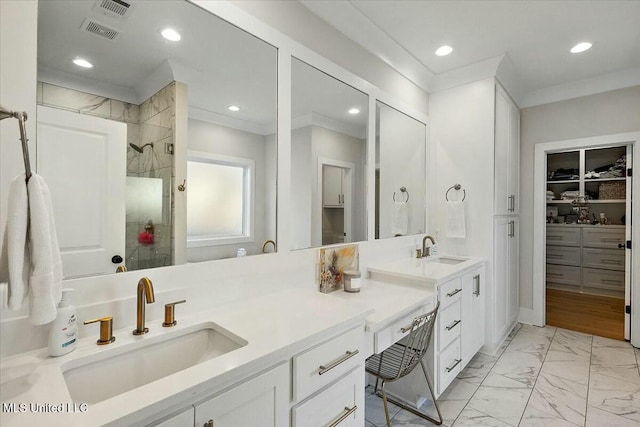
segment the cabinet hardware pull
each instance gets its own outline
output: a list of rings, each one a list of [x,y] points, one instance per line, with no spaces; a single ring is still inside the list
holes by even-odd
[[[619,238],[601,238],[601,242],[621,242],[621,239]]]
[[[547,257],[548,258],[556,259],[560,259],[564,258],[564,255],[556,254],[549,254],[548,252]]]
[[[405,333],[411,330],[413,326],[413,324],[411,324],[401,328],[400,331],[401,333]]]
[[[444,328],[449,331],[455,327],[462,322],[460,321],[462,320],[455,320],[454,322]]]
[[[448,298],[449,297],[452,297],[458,293],[462,291],[462,289],[455,289],[455,290],[451,292],[446,294]]]
[[[564,274],[560,273],[551,273],[547,272],[547,276],[558,277],[564,277]]]
[[[509,232],[508,236],[511,237],[515,237],[515,221],[511,221],[507,224],[509,224]]]
[[[448,372],[451,372],[461,361],[461,359],[454,359],[454,363],[450,366],[446,368],[447,373]]]
[[[622,284],[621,281],[617,280],[605,279],[601,279],[601,283],[609,284],[620,285]]]
[[[548,238],[546,239],[551,240],[564,240],[564,236],[557,236],[551,235],[546,237]]]
[[[474,295],[479,296],[480,294],[480,276],[479,274],[474,276],[474,279],[476,287],[473,293]]]
[[[357,410],[357,405],[355,405],[351,408],[345,406],[344,410],[345,412],[339,416],[336,420],[331,423],[328,427],[334,427],[338,425],[344,420],[347,418]]]
[[[621,265],[621,261],[619,260],[612,260],[602,259],[601,262],[602,264],[606,264]]]
[[[343,356],[327,365],[328,366],[321,365],[319,366],[319,370],[318,375],[322,375],[342,363],[359,353],[359,350],[355,349],[357,350],[351,351],[347,351],[344,356]]]
[[[205,426],[203,427],[214,427],[214,423],[213,419],[211,419],[203,425]]]

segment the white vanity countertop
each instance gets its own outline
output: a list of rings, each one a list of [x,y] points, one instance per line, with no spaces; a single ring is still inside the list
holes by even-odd
[[[366,318],[366,329],[371,332],[376,332],[395,320],[411,312],[425,303],[430,299],[437,299],[437,292],[431,287],[417,287],[394,284],[375,280],[367,279],[361,281],[362,284],[361,291],[357,293],[335,292],[329,295],[339,299],[361,303],[375,311]]]
[[[463,257],[443,255],[424,258],[408,258],[382,265],[368,268],[368,270],[372,275],[373,279],[394,277],[433,284],[438,284],[465,271],[476,267],[486,260],[480,257]],[[444,263],[439,261],[451,261],[452,259],[456,264]]]
[[[0,401],[28,404],[33,403],[55,405],[72,402],[62,374],[62,366],[80,358],[97,356],[102,352],[115,352],[138,341],[171,333],[205,322],[213,322],[247,341],[248,345],[101,402],[89,405],[86,413],[31,413],[28,407],[25,413],[0,412],[1,426],[45,425],[86,426],[109,424],[127,415],[127,425],[155,415],[173,404],[201,398],[209,390],[225,387],[241,380],[249,374],[288,359],[293,351],[299,351],[363,321],[374,310],[363,301],[359,302],[348,299],[337,298],[307,289],[292,289],[286,291],[248,299],[187,316],[188,305],[182,306],[177,315],[178,325],[172,328],[162,328],[159,321],[147,322],[150,331],[146,336],[136,337],[131,334],[131,328],[114,331],[116,342],[106,346],[96,346],[95,337],[79,339],[77,350],[55,359],[47,356],[47,348],[0,360]]]

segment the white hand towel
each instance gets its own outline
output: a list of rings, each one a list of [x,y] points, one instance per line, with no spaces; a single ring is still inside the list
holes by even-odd
[[[447,201],[447,237],[452,238],[465,238],[466,234],[465,221],[464,206],[462,201]]]
[[[57,305],[61,298],[62,265],[55,227],[49,190],[43,178],[33,173],[28,183],[24,185],[25,175],[15,178],[11,185],[9,199],[9,214],[0,261],[2,281],[7,278],[9,286],[9,308],[19,310],[28,294],[29,300],[29,315],[31,323],[35,325],[45,324],[54,320],[57,314]],[[28,201],[25,207],[25,197]]]
[[[395,201],[394,203],[392,215],[392,224],[391,231],[393,236],[400,235],[408,235],[409,211],[409,205],[407,202],[399,201]]]
[[[19,310],[28,294],[29,278],[31,267],[27,242],[28,216],[28,198],[27,187],[24,173],[13,179],[9,188],[7,220],[0,255],[0,283],[8,283],[8,307],[13,310]]]

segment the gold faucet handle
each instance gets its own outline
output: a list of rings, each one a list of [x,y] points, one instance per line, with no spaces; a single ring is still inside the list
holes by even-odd
[[[114,317],[110,316],[100,318],[86,321],[85,320],[84,325],[93,323],[100,322],[100,337],[97,341],[97,345],[106,345],[111,343],[115,341],[115,338],[112,333],[113,327],[113,318]]]
[[[125,265],[121,265],[117,267],[116,272],[117,273],[127,272],[128,271]]]
[[[165,312],[164,321],[162,325],[164,327],[170,327],[174,326],[178,323],[175,319],[175,305],[178,304],[185,303],[187,299],[183,300],[177,301],[165,304]]]

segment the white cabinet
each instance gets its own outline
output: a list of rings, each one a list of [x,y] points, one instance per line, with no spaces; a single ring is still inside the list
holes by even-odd
[[[345,202],[344,198],[345,190],[345,170],[339,167],[327,165],[322,165],[323,171],[322,177],[323,185],[323,197],[322,202],[324,207],[343,207]]]
[[[289,394],[289,363],[283,363],[277,367],[244,382],[195,406],[195,426],[218,427],[281,427],[289,424],[288,410]]]
[[[495,215],[519,214],[519,109],[500,85],[496,85],[495,102],[495,184],[494,188],[495,194]]]
[[[178,427],[193,426],[194,421],[194,417],[195,411],[193,406],[189,406],[187,409],[177,414],[175,414],[167,418],[160,422],[156,423],[149,424],[146,426],[161,427]]]
[[[493,292],[494,309],[490,316],[490,327],[495,332],[495,336],[501,341],[508,333],[517,319],[519,307],[519,270],[518,266],[519,244],[519,217],[496,217],[495,224],[494,263],[494,285]]]
[[[468,362],[480,349],[484,345],[485,321],[484,313],[485,283],[484,267],[480,267],[463,275],[462,280],[463,285],[462,302],[462,311],[461,318],[463,319],[461,337],[462,335],[462,360]]]

